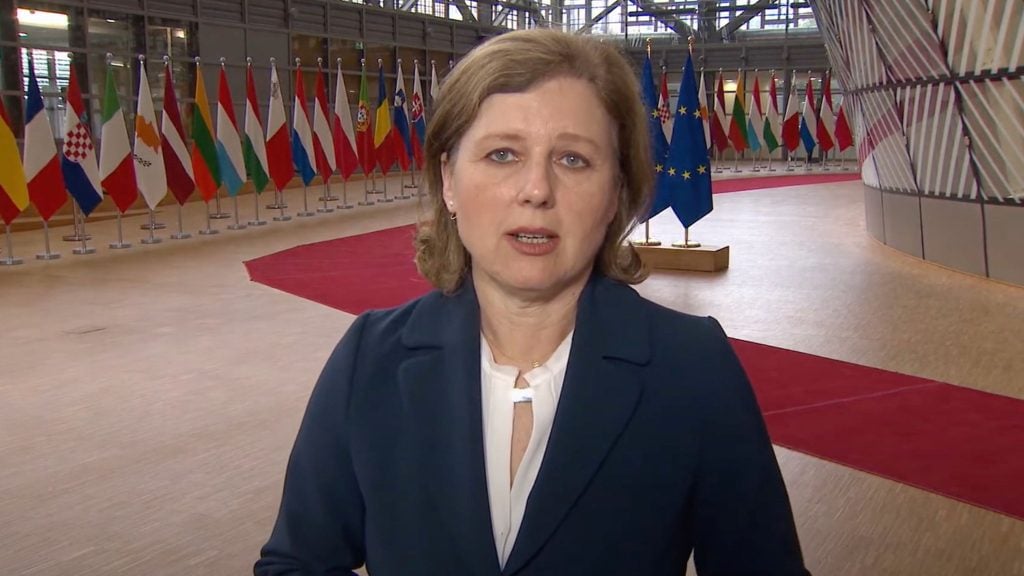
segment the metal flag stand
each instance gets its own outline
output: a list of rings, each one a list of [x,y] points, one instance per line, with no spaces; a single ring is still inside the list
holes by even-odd
[[[767,171],[770,172],[774,172],[778,171],[776,169],[772,167],[772,163],[773,159],[771,150],[768,153],[768,158]]]
[[[149,221],[140,225],[140,230],[158,230],[166,228],[166,224],[155,221],[155,214]]]
[[[689,238],[689,231],[688,227],[684,227],[684,240],[680,242],[674,242],[672,245],[679,248],[697,248],[701,247],[701,243],[696,241],[691,241]]]
[[[119,209],[116,215],[117,241],[108,245],[110,249],[127,249],[132,247],[131,243],[127,243],[123,241],[122,214]]]
[[[715,173],[721,173],[722,169],[722,162],[721,153],[716,146],[713,146],[714,150],[715,164],[713,171]]]
[[[147,225],[140,226],[141,229],[150,231],[148,237],[144,238],[139,241],[143,244],[157,244],[162,242],[162,239],[154,235],[154,231],[166,226],[156,224],[155,212],[151,207],[148,212],[149,214],[149,224]]]
[[[237,191],[236,194],[232,195],[234,218],[234,222],[226,227],[230,230],[243,230],[247,228],[246,224],[241,223],[239,219],[238,198]]]
[[[184,232],[183,227],[183,206],[179,203],[177,207],[177,215],[178,231],[168,236],[172,239],[188,239],[192,237],[190,233]]]
[[[311,217],[315,215],[315,213],[310,211],[308,205],[308,186],[304,181],[303,186],[303,210],[295,214],[299,217]]]
[[[44,243],[44,252],[36,254],[36,260],[54,260],[60,258],[60,254],[51,251],[49,234],[48,221],[44,219],[43,221]]]
[[[253,193],[254,201],[254,213],[255,215],[253,220],[248,221],[248,225],[255,227],[267,225],[267,221],[260,219],[259,209],[260,201],[260,192],[256,191],[254,187]]]
[[[81,223],[82,220],[80,211],[76,202],[74,205],[74,224],[72,233],[64,236],[61,238],[65,241],[71,242],[82,241],[84,236],[86,236],[82,228]],[[84,240],[90,240],[92,236],[84,237]]]
[[[650,232],[649,219],[644,222],[644,240],[631,240],[630,242],[635,246],[645,246],[652,247],[661,245],[661,242],[650,237]]]
[[[199,235],[214,235],[219,233],[219,230],[211,228],[211,221],[212,215],[210,211],[209,201],[205,201],[206,215],[206,228],[198,231]]]
[[[77,231],[77,234],[80,238],[81,246],[73,249],[72,253],[76,255],[86,255],[95,253],[96,249],[87,245],[87,241],[90,237],[85,230],[86,217],[83,212],[81,215],[81,222],[80,227]],[[76,213],[80,211],[77,201],[74,206]]]
[[[276,189],[276,183],[275,185],[275,203],[266,207],[272,209],[279,209],[279,214],[272,217],[273,221],[282,222],[291,221],[292,217],[284,212],[288,205],[285,201],[283,190]]]
[[[331,200],[335,201],[339,198],[330,196],[329,187],[329,176],[324,178],[323,179],[323,190],[322,195],[319,199],[323,203],[322,207],[319,207],[315,210],[320,213],[333,213],[334,209],[328,206],[327,202]]]
[[[394,199],[388,197],[388,186],[387,177],[386,173],[382,173],[382,179],[384,182],[383,199],[379,201],[386,203],[390,203],[394,201]]]
[[[218,189],[215,196],[215,212],[210,214],[210,218],[215,219],[226,219],[231,217],[231,214],[223,212],[221,209],[220,196],[220,190]]]
[[[347,202],[347,182],[343,177],[342,182],[342,194],[341,203],[337,205],[337,208],[343,210],[353,209],[355,207]]]
[[[369,199],[369,190],[367,186],[367,182],[365,178],[365,173],[364,175],[364,200],[357,202],[359,206],[372,206],[375,202]]]
[[[5,223],[6,256],[0,260],[0,266],[11,266],[23,264],[23,260],[20,258],[15,258],[13,255],[11,233],[9,225]]]

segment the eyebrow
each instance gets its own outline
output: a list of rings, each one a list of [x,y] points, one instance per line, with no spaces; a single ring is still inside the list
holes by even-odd
[[[486,133],[479,137],[478,141],[487,142],[492,140],[509,141],[517,143],[521,143],[526,141],[525,137],[519,134],[510,132],[496,132],[494,133]],[[579,134],[562,132],[556,136],[556,140],[569,141],[569,142],[586,144],[595,147],[600,147],[600,143],[590,137]]]

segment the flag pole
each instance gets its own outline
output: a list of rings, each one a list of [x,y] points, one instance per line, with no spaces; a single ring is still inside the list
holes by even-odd
[[[96,249],[87,245],[87,241],[90,237],[86,232],[85,223],[86,225],[86,217],[83,211],[81,214],[81,223],[78,236],[79,235],[81,243],[81,246],[72,250],[72,253],[76,255],[84,255],[96,253]],[[74,207],[76,211],[80,211],[80,208],[76,200],[74,203]]]
[[[109,244],[109,249],[127,249],[132,247],[131,243],[124,242],[123,237],[122,217],[122,213],[118,207],[116,217],[117,241]]]
[[[60,258],[60,254],[51,251],[50,244],[48,221],[43,218],[44,246],[44,252],[36,254],[36,260],[55,260]]]
[[[81,221],[82,218],[80,210],[76,202],[73,207],[74,215],[73,233],[62,236],[62,240],[70,242],[74,242],[83,240],[84,232],[82,232]],[[87,240],[91,239],[91,236],[84,239]]]
[[[261,191],[256,190],[255,183],[253,187],[254,209],[254,219],[249,221],[247,225],[257,227],[266,225],[267,221],[261,219],[259,210]],[[246,57],[247,69],[247,73],[251,71],[252,63],[252,57]],[[261,126],[261,132],[264,127]]]
[[[338,209],[347,210],[355,207],[347,202],[347,181],[343,176],[342,183],[342,196],[341,203],[337,207]]]
[[[387,174],[382,170],[382,179],[384,184],[383,195],[383,199],[379,201],[386,203],[390,203],[394,201],[394,198],[388,198],[388,183]]]
[[[671,246],[678,248],[697,248],[701,246],[701,242],[690,241],[689,232],[689,227],[684,225],[684,238],[682,242],[674,242]],[[691,34],[688,39],[689,52],[692,59],[692,54],[695,41],[695,37]],[[710,180],[710,175],[708,177]]]
[[[214,235],[219,233],[219,230],[211,228],[211,221],[212,215],[210,209],[209,201],[204,201],[206,212],[206,228],[198,231],[199,235]]]
[[[191,238],[191,234],[184,231],[183,228],[183,206],[178,202],[177,211],[177,215],[178,231],[168,236],[172,239],[187,239]]]
[[[265,208],[273,210],[275,209],[279,211],[278,215],[272,217],[273,221],[280,222],[290,221],[292,217],[285,213],[285,209],[289,206],[286,202],[283,189],[274,181],[274,200],[273,204],[267,204]],[[272,56],[269,60],[272,68],[276,74],[276,58]],[[281,97],[283,101],[283,95]]]
[[[638,246],[647,246],[652,247],[661,245],[660,241],[652,239],[650,233],[650,220],[651,216],[649,213],[647,218],[644,222],[644,236],[643,240],[631,241],[631,244]],[[646,41],[646,51],[648,60],[650,59],[652,47],[652,41],[649,37]],[[658,162],[656,158],[654,162]]]
[[[13,255],[11,232],[9,225],[5,221],[5,237],[7,252],[7,256],[0,260],[0,266],[11,266],[23,264],[23,260],[20,258],[15,258]]]

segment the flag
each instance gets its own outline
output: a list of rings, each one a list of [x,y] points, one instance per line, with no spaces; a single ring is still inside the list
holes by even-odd
[[[429,93],[432,105],[436,105],[437,100],[439,96],[439,84],[434,60],[431,60],[431,81],[429,89]]]
[[[399,163],[403,170],[408,170],[410,166],[410,159],[413,155],[408,116],[406,109],[406,95],[401,65],[401,58],[398,62],[396,85],[394,100],[394,124],[392,138],[394,142]]]
[[[338,64],[333,125],[334,147],[336,159],[336,165],[343,179],[347,181],[358,167],[358,155],[356,154],[355,133],[340,59]]]
[[[257,193],[262,192],[269,183],[267,149],[263,127],[259,112],[259,104],[257,98],[251,62],[247,65],[246,90],[246,102],[243,149],[246,171]]]
[[[165,65],[164,83],[163,114],[161,123],[162,149],[167,178],[168,187],[179,205],[183,205],[195,189],[195,185],[192,167],[185,141],[185,137],[179,109],[175,93],[170,63],[168,61]]]
[[[710,133],[712,143],[719,153],[724,152],[729,146],[729,141],[726,131],[727,121],[726,119],[723,77],[721,70],[718,75],[715,99],[714,115],[711,119],[710,124]]]
[[[65,202],[67,198],[51,124],[44,106],[34,69],[34,62],[29,59],[29,83],[26,106],[26,121],[24,139],[24,158],[23,163],[29,197],[43,220],[47,222]]]
[[[71,65],[69,82],[67,91],[64,141],[61,160],[61,170],[68,191],[75,200],[83,213],[87,216],[102,202],[102,188],[96,154],[74,66]]]
[[[113,200],[120,213],[126,212],[138,197],[138,189],[134,172],[135,164],[131,152],[126,125],[117,92],[115,88],[112,68],[108,65],[102,111],[102,118],[100,156],[100,164],[101,184],[104,190]]]
[[[729,139],[737,153],[742,153],[748,146],[747,136],[746,113],[744,109],[744,103],[746,96],[744,85],[744,74],[739,70],[731,118],[728,131]]]
[[[29,204],[29,194],[14,132],[2,101],[0,98],[0,216],[8,226]]]
[[[201,68],[197,61],[196,70],[196,82],[195,101],[192,119],[192,132],[193,146],[191,154],[193,171],[196,184],[204,201],[208,202],[215,197],[221,183],[221,179],[217,149],[214,141],[212,117],[209,107],[209,103]]]
[[[238,193],[245,181],[246,174],[244,156],[234,111],[232,96],[227,82],[225,66],[221,64],[218,95],[217,139],[217,153],[222,181],[231,197]]]
[[[657,109],[660,121],[660,127],[664,134],[666,141],[671,141],[672,128],[672,124],[674,116],[673,112],[670,108],[670,100],[668,88],[667,72],[663,67],[660,79],[659,94]]]
[[[763,140],[770,153],[780,147],[779,138],[779,118],[776,75],[772,73],[769,90],[769,100],[766,114],[763,125],[762,134]]]
[[[269,171],[269,175],[278,190],[283,190],[295,175],[290,138],[283,101],[283,95],[275,63],[272,58],[271,63],[270,102],[267,130],[267,164]]]
[[[641,77],[641,95],[648,121],[649,137],[651,141],[651,156],[656,179],[663,170],[665,158],[668,150],[668,143],[661,128],[660,114],[657,109],[658,97],[654,83],[653,72],[650,56],[646,55],[644,62]],[[669,206],[669,199],[662,194],[657,186],[648,219],[652,218]]]
[[[391,114],[390,105],[386,95],[386,88],[383,73],[382,60],[378,59],[378,96],[376,112],[374,122],[374,153],[382,173],[386,175],[395,162],[395,151],[392,136]]]
[[[835,129],[835,123],[830,86],[831,82],[831,74],[826,74],[823,81],[822,100],[819,110],[819,115],[816,134],[819,145],[823,153],[827,154],[834,146],[832,135]]]
[[[786,113],[782,129],[782,137],[785,148],[792,153],[797,149],[800,143],[800,114],[798,101],[796,91],[796,74],[794,71],[790,85],[790,94],[786,109]]]
[[[811,78],[809,76],[806,87],[806,96],[800,124],[800,138],[809,157],[816,144],[814,135],[817,133],[817,120],[815,108],[815,103]]]
[[[162,146],[144,60],[140,60],[139,65],[140,74],[135,127],[134,158],[136,166],[135,171],[137,185],[147,205],[151,210],[156,209],[160,201],[165,197],[167,190],[166,173],[162,153]]]
[[[683,226],[688,228],[712,210],[712,190],[710,166],[707,148],[703,142],[703,129],[701,124],[697,83],[693,67],[692,56],[688,56],[681,79],[673,129],[673,135],[665,161],[664,170],[658,174],[656,185],[660,190],[657,195],[667,197],[673,211]]]
[[[836,145],[840,152],[844,151],[854,144],[854,138],[847,118],[845,112],[845,97],[839,108],[836,120],[835,137]]]
[[[750,97],[748,108],[748,120],[747,124],[748,130],[747,139],[750,149],[754,152],[758,152],[763,144],[761,132],[763,131],[763,110],[761,104],[761,94],[760,90],[759,79],[755,73],[754,85]]]
[[[364,175],[372,174],[376,162],[374,154],[372,124],[369,107],[365,60],[361,64],[361,76],[356,123],[356,135],[357,151]]]
[[[311,129],[305,103],[304,87],[301,69],[297,67],[295,80],[292,131],[292,154],[296,169],[304,184],[308,185],[316,175],[313,163],[315,156]]]
[[[706,148],[711,146],[710,124],[709,111],[707,101],[705,83],[705,75],[702,70],[700,74],[699,90],[698,92],[699,110],[702,121],[703,133]]]
[[[315,87],[315,94],[313,114],[313,146],[316,169],[325,183],[336,169],[336,156],[334,148],[334,139],[331,130],[325,85],[323,81],[324,74],[322,67],[318,65]]]
[[[412,140],[413,154],[417,164],[422,168],[423,160],[423,150],[425,142],[425,135],[426,129],[424,109],[424,102],[422,97],[418,61],[414,61],[414,82],[411,108]]]

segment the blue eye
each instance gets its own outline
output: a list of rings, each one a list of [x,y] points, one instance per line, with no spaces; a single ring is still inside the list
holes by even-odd
[[[583,157],[572,153],[564,155],[561,159],[561,162],[569,168],[581,168],[589,166],[589,162]]]
[[[507,163],[511,162],[515,160],[514,154],[510,151],[506,149],[499,149],[501,150],[496,150],[488,154],[488,158],[496,162],[501,163]]]

